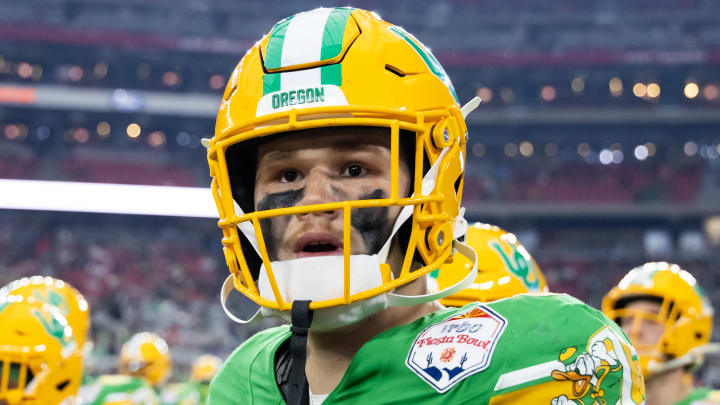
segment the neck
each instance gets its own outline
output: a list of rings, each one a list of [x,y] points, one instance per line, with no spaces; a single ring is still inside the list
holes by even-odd
[[[645,381],[646,389],[646,405],[672,405],[687,397],[690,393],[692,389],[692,379],[686,378],[682,367],[671,370],[652,376]]]
[[[436,302],[430,302],[420,305],[405,307],[392,307],[379,312],[358,323],[333,331],[320,333],[311,331],[308,336],[306,371],[308,381],[312,394],[328,395],[340,382],[352,359],[361,346],[378,334],[390,328],[410,323],[421,317],[443,308]],[[425,289],[424,278],[422,283],[415,282],[397,289],[398,293],[413,295],[423,294]]]

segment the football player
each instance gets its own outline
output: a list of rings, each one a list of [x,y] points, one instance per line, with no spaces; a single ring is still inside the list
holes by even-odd
[[[157,405],[159,400],[154,388],[163,384],[171,374],[171,360],[167,342],[156,334],[149,332],[142,332],[134,335],[122,346],[120,357],[119,375],[103,375],[91,384],[82,387],[79,395],[85,404],[96,405]]]
[[[15,294],[0,295],[0,404],[9,405],[53,404],[72,405],[76,403],[76,395],[82,379],[82,359],[83,351],[78,348],[75,331],[83,330],[65,317],[60,308],[30,296]]]
[[[520,243],[515,235],[493,225],[482,223],[476,223],[468,227],[464,242],[475,251],[478,258],[478,274],[473,283],[465,289],[439,300],[442,305],[450,307],[460,307],[476,301],[489,302],[523,293],[547,293],[548,289],[545,278],[540,268],[524,246]],[[450,263],[443,264],[442,269],[430,272],[429,285],[430,290],[443,289],[458,282],[473,264],[462,255],[455,255]]]
[[[222,290],[223,305],[230,291],[238,290],[261,307],[250,319],[231,318],[242,323],[273,315],[292,324],[261,331],[240,346],[228,359],[211,384],[209,404],[326,403],[488,403],[549,404],[561,401],[642,403],[643,399],[635,353],[619,327],[592,308],[566,295],[523,295],[487,304],[474,303],[460,308],[442,309],[436,300],[466,288],[477,276],[476,252],[458,240],[467,230],[460,208],[468,133],[464,117],[479,103],[477,99],[462,108],[446,73],[427,47],[408,32],[367,11],[350,8],[321,8],[283,19],[243,57],[232,74],[220,105],[214,138],[206,142],[213,194],[219,210],[225,257],[231,273]],[[440,266],[460,253],[474,264],[455,285],[432,293],[427,292],[426,275]]]
[[[17,295],[36,300],[58,307],[61,313],[73,327],[73,336],[77,348],[85,354],[90,350],[91,346],[88,337],[90,325],[90,312],[88,302],[78,290],[62,280],[47,276],[36,275],[31,277],[24,277],[8,284],[0,290],[0,296],[9,295]]]
[[[720,392],[704,388],[694,388],[691,371],[701,364],[706,353],[717,350],[716,345],[709,343],[713,324],[713,309],[708,299],[692,275],[677,265],[664,262],[651,262],[631,270],[603,299],[602,310],[610,318],[616,320],[626,333],[638,351],[646,384],[647,405],[680,405],[696,403],[708,404],[720,404]]]
[[[206,354],[198,357],[193,364],[189,380],[188,382],[182,383],[169,384],[162,392],[161,401],[164,405],[200,405],[206,403],[208,394],[209,384],[212,379],[217,373],[223,361],[217,356]]]

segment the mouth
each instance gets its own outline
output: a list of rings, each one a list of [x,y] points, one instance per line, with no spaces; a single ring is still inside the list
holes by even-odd
[[[309,232],[302,235],[297,241],[295,245],[294,252],[296,258],[320,256],[343,255],[343,244],[339,239],[328,233],[322,232]]]

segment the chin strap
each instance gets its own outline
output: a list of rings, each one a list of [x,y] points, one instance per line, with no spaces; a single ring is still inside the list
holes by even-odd
[[[226,304],[228,296],[235,290],[234,285],[233,275],[231,273],[226,279],[223,283],[220,296],[220,300],[222,308],[226,315],[234,322],[241,324],[251,324],[260,320],[264,318],[259,308],[250,319],[242,319],[236,316],[227,308]]]
[[[651,361],[648,365],[648,371],[654,374],[659,374],[669,370],[685,366],[700,365],[703,356],[707,354],[716,354],[720,353],[720,343],[712,342],[693,348],[684,355],[665,362],[659,362]]]
[[[313,313],[309,308],[310,300],[303,301],[297,300],[292,303],[291,317],[292,321],[289,345],[290,356],[292,360],[289,380],[288,405],[309,405],[309,386],[305,371],[307,352],[307,339],[308,333],[312,320]]]

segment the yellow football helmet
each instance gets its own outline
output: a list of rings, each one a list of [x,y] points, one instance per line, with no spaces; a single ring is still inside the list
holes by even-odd
[[[411,298],[390,293],[394,288],[404,285],[436,269],[451,255],[462,217],[460,211],[467,132],[464,116],[480,102],[476,99],[461,109],[450,79],[427,47],[402,28],[385,22],[372,12],[344,7],[315,9],[282,20],[246,53],[233,72],[225,90],[217,117],[214,138],[204,141],[212,179],[211,189],[219,212],[225,258],[231,274],[223,289],[223,302],[233,287],[272,314],[289,311],[294,300],[310,300],[309,309],[331,309],[373,300],[381,307],[425,302],[436,297]],[[391,195],[361,200],[341,201],[255,211],[253,192],[255,175],[254,148],[260,140],[279,133],[326,127],[370,126],[386,128],[391,147]],[[296,279],[323,278],[323,283],[307,282],[314,286],[331,284],[337,287],[332,292],[320,295],[315,291],[299,294],[285,275],[283,261],[271,261],[261,225],[263,219],[342,209],[344,224],[343,255],[325,259],[323,276],[309,270]],[[403,264],[396,269],[385,263],[388,243],[375,256],[350,254],[351,215],[363,207],[402,207],[392,232],[402,236]],[[403,145],[411,168],[412,196],[400,195],[398,183],[399,163]],[[413,258],[418,258],[422,266],[412,266]],[[472,252],[460,247],[461,251],[473,257]],[[319,321],[316,312],[313,327]]]
[[[190,376],[190,380],[196,382],[210,382],[222,365],[222,360],[216,356],[207,354],[199,357],[193,364]]]
[[[161,385],[170,377],[172,365],[170,353],[168,346],[164,339],[154,333],[148,332],[141,332],[134,335],[123,345],[121,350],[119,370],[120,374],[140,377],[145,379],[154,385]]]
[[[72,404],[79,388],[82,376],[82,358],[76,346],[72,328],[57,307],[18,295],[5,295],[0,298],[0,403],[9,405],[24,404],[22,405]]]
[[[609,318],[617,322],[623,319],[630,319],[634,322],[629,337],[638,352],[645,377],[674,367],[685,366],[702,362],[703,349],[709,342],[712,330],[713,309],[707,297],[691,274],[677,265],[664,262],[651,262],[632,269],[602,300],[602,311]],[[643,344],[639,342],[638,335],[642,320],[652,321],[664,327],[662,335],[656,344]],[[659,313],[624,307],[636,299],[647,299],[657,301],[660,305]]]
[[[467,288],[452,295],[439,300],[443,305],[459,307],[475,301],[486,302],[508,297],[523,293],[540,293],[549,291],[545,278],[540,268],[523,245],[519,243],[515,235],[507,232],[497,226],[481,223],[477,223],[468,227],[465,242],[476,251],[478,262],[478,273],[474,282]],[[466,274],[468,268],[473,265],[465,256],[455,255],[452,261],[443,265],[448,271],[440,271],[431,273],[430,280],[435,280],[437,284],[436,288],[441,289],[454,284]]]
[[[58,307],[73,329],[78,349],[82,350],[85,346],[90,324],[90,312],[88,303],[80,292],[62,280],[47,276],[37,276],[25,277],[14,281],[0,289],[0,296],[7,295],[19,295],[37,300]]]

